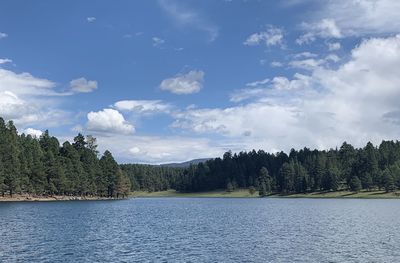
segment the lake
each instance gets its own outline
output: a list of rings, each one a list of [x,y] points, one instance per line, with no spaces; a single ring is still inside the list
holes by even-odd
[[[194,198],[136,198],[127,200],[113,201],[88,201],[28,202],[0,203],[0,262],[400,262],[400,200],[326,199],[292,199],[266,198],[262,199]]]

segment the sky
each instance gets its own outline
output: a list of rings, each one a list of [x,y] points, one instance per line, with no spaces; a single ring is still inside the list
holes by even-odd
[[[400,1],[386,0],[302,0],[268,1],[246,0],[159,0],[137,1],[120,0],[62,1],[41,0],[37,1],[3,0],[0,4],[0,116],[15,123],[19,132],[38,136],[47,129],[62,142],[70,140],[79,133],[97,137],[100,152],[109,149],[119,162],[157,164],[220,156],[229,149],[235,152],[262,149],[269,152],[287,151],[304,147],[322,149],[340,147],[344,140],[360,148],[369,141],[378,144],[383,140],[397,140],[400,136]]]

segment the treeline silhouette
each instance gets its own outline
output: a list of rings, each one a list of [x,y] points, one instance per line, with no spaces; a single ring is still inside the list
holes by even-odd
[[[21,194],[46,195],[96,196],[107,197],[125,197],[131,190],[130,180],[117,163],[109,151],[105,151],[99,160],[96,139],[91,136],[85,137],[79,133],[74,139],[74,143],[64,142],[61,146],[57,138],[50,136],[47,130],[38,138],[23,134],[18,135],[17,130],[12,121],[7,123],[0,117],[0,194],[4,196],[6,194],[12,195],[16,193]]]

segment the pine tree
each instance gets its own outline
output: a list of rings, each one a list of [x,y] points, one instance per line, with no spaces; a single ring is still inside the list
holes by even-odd
[[[355,192],[359,192],[361,189],[362,188],[361,181],[357,176],[354,176],[350,181],[350,182],[349,186],[351,191]]]
[[[112,197],[116,194],[115,191],[116,186],[117,182],[117,175],[120,169],[118,165],[115,161],[111,153],[108,150],[104,152],[104,153],[100,160],[100,166],[102,170],[102,173],[106,180],[107,196]]]

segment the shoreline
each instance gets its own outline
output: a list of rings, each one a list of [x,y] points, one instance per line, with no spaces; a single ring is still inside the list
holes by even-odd
[[[324,199],[400,199],[400,193],[396,192],[391,192],[387,193],[384,191],[362,191],[357,193],[348,191],[331,191],[327,192],[317,192],[302,194],[272,194],[261,198],[286,198],[286,199],[295,198]],[[232,192],[226,192],[225,190],[221,190],[204,192],[182,193],[174,190],[169,190],[157,192],[153,192],[137,191],[132,193],[129,197],[134,198],[166,197],[177,198],[249,198],[260,198],[257,192],[252,195],[249,193],[248,189],[239,189]]]
[[[127,198],[113,198],[94,196],[61,196],[57,195],[53,196],[14,195],[12,198],[9,196],[0,197],[0,202],[44,202],[67,201],[104,201],[121,200],[135,198],[216,198],[260,198],[257,191],[252,196],[248,189],[238,189],[231,192],[228,192],[224,190],[219,190],[203,192],[191,192],[185,193],[176,191],[171,189],[170,190],[155,192],[138,191],[132,192]],[[400,199],[400,192],[391,192],[387,193],[384,191],[362,191],[357,193],[348,191],[330,191],[326,192],[322,191],[323,192],[316,192],[301,194],[273,194],[261,198],[264,198],[283,198],[288,199],[292,198],[297,199],[301,198],[316,199]]]
[[[50,196],[40,196],[20,195],[14,195],[13,197],[7,196],[3,196],[5,197],[0,196],[0,202],[45,202],[66,201],[92,201],[119,200],[123,200],[123,198],[110,198],[106,197],[90,196],[62,196],[58,195]]]

